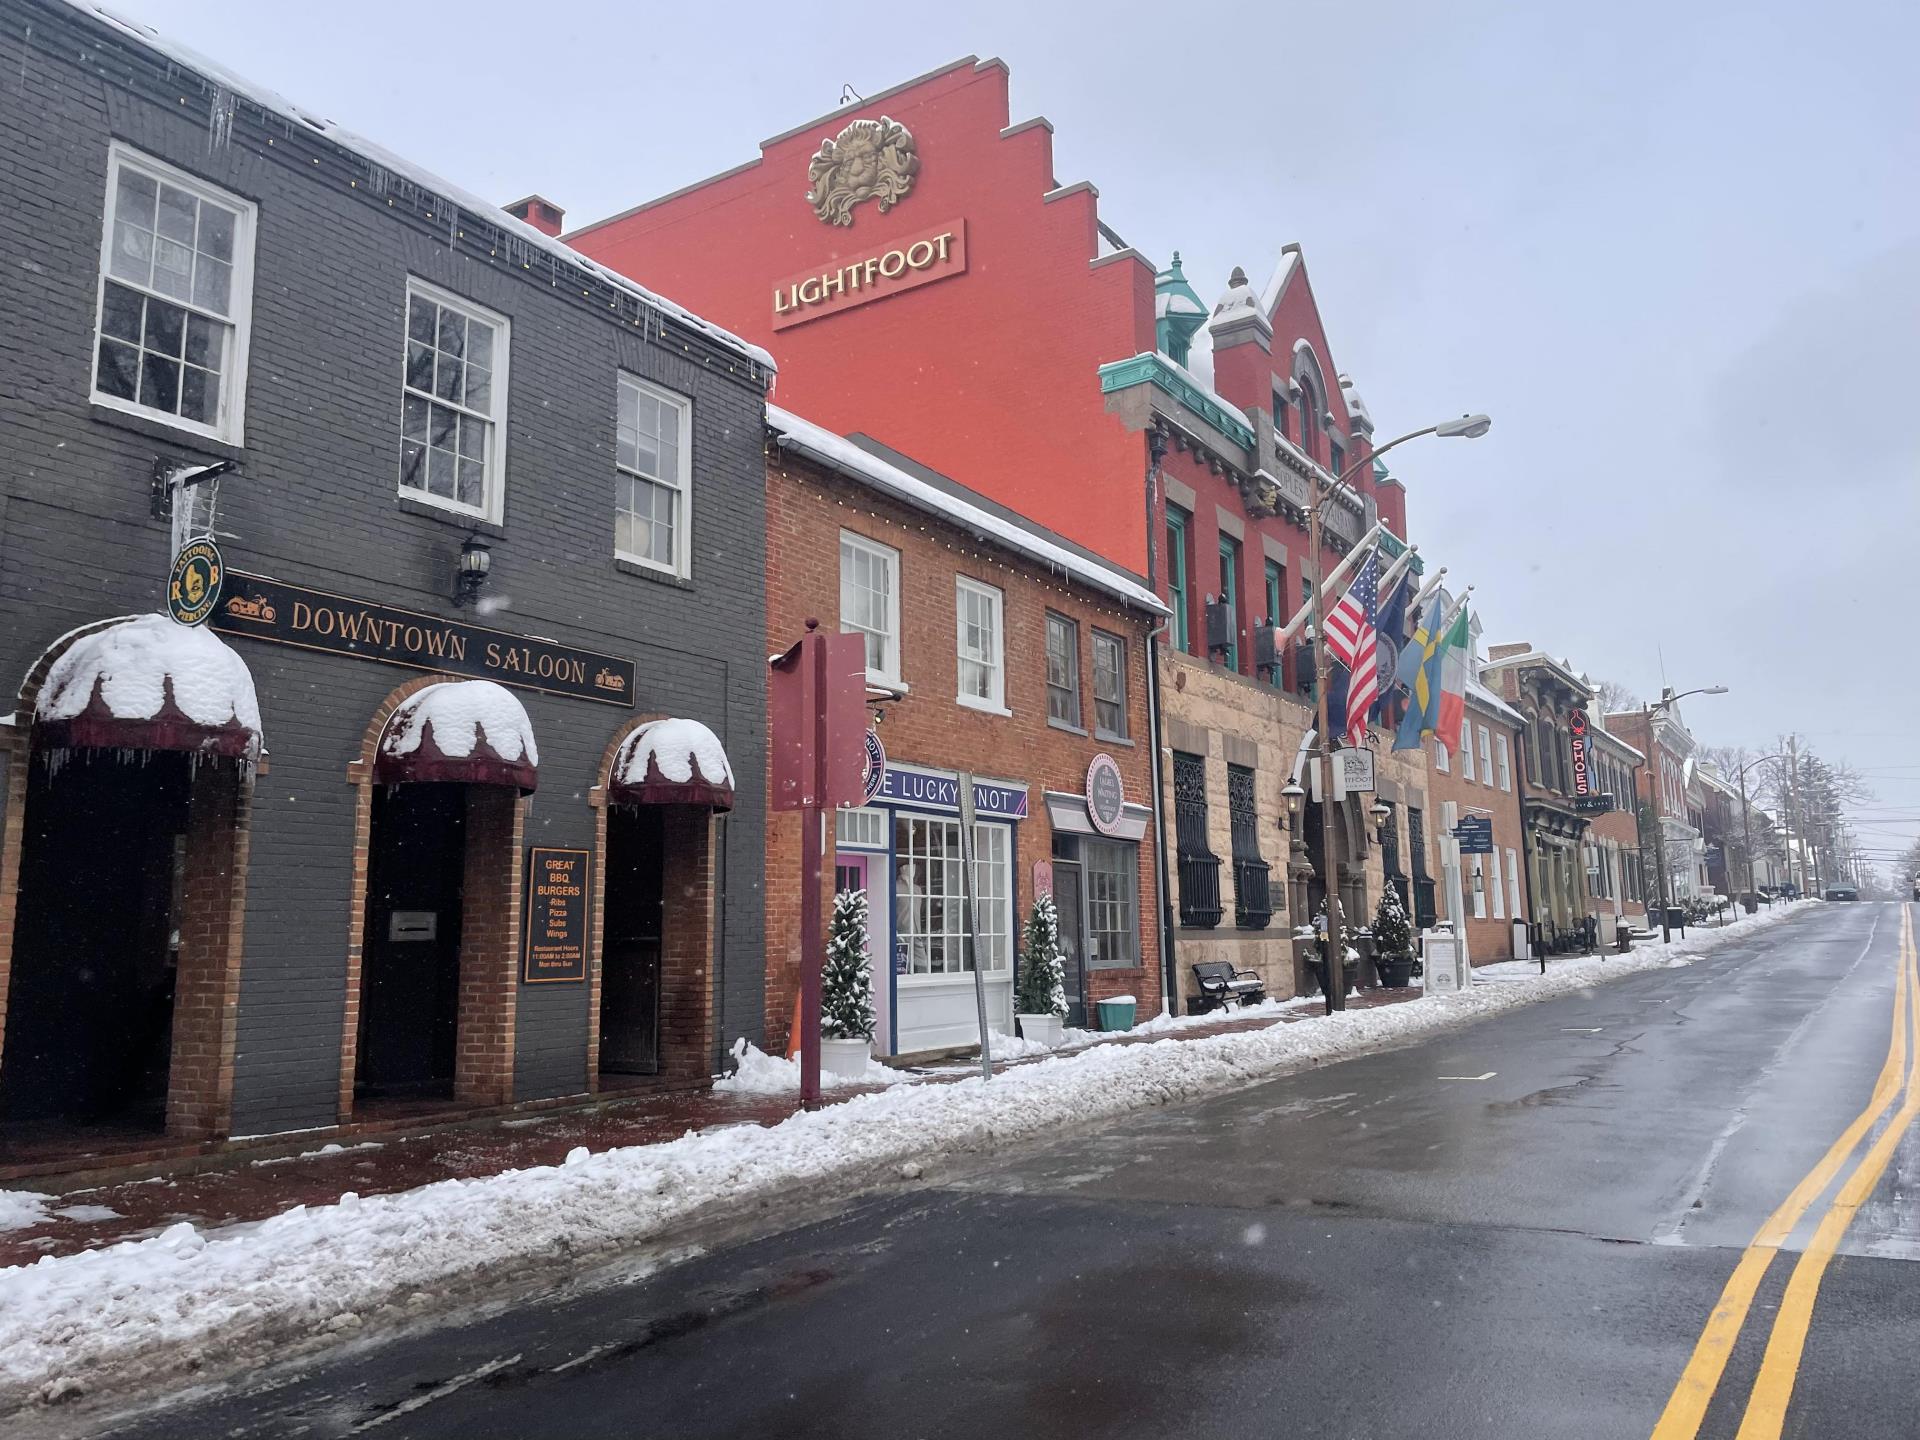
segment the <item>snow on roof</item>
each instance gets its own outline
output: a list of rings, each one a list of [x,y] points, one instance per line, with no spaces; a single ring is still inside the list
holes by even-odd
[[[1099,589],[1133,607],[1156,614],[1171,613],[1153,593],[1117,569],[1076,554],[1024,528],[944,492],[873,455],[828,430],[769,403],[767,410],[768,425],[781,437],[780,444],[796,446],[850,478],[867,483],[910,504],[1037,561],[1054,571]]]
[[[732,787],[735,779],[723,746],[712,730],[698,721],[682,718],[656,720],[641,727],[623,743],[613,771],[615,781],[638,786],[647,782],[649,760],[655,764],[663,778],[681,785],[698,778],[710,786]]]
[[[1342,374],[1338,380],[1349,415],[1362,421],[1371,429],[1373,421],[1367,406],[1350,378]]]
[[[531,722],[519,700],[506,688],[488,680],[440,682],[425,687],[402,702],[389,719],[380,739],[382,752],[401,757],[419,749],[428,723],[432,724],[434,741],[441,754],[451,759],[465,759],[483,742],[504,761],[515,762],[523,758],[537,767],[539,759]]]
[[[97,686],[103,703],[117,720],[152,720],[161,714],[170,693],[174,706],[195,724],[214,728],[236,722],[259,739],[261,722],[254,685],[248,668],[238,655],[209,629],[179,625],[166,615],[147,613],[78,638],[53,664],[36,698],[35,718],[46,721],[71,720],[87,709]]]
[[[770,353],[591,259],[519,218],[334,122],[309,113],[276,92],[234,72],[194,50],[108,8],[81,0],[63,0],[70,8],[105,24],[177,67],[194,72],[229,97],[238,96],[269,113],[317,133],[419,189],[438,196],[499,227],[515,239],[566,264],[581,269],[746,356],[773,372],[777,367]],[[217,121],[225,97],[216,92],[214,103]]]
[[[1266,312],[1260,306],[1243,270],[1236,266],[1230,277],[1227,289],[1213,307],[1211,326],[1225,326],[1250,317],[1266,322]]]
[[[1517,725],[1525,725],[1525,718],[1493,691],[1476,678],[1468,677],[1466,684],[1466,697]]]
[[[1288,282],[1301,263],[1301,253],[1297,245],[1290,244],[1283,249],[1280,259],[1260,298],[1260,304],[1264,313],[1270,316],[1278,302]]]
[[[1204,316],[1208,313],[1203,305],[1191,296],[1176,290],[1164,290],[1156,294],[1155,309],[1156,318],[1162,318],[1169,313],[1200,315]]]

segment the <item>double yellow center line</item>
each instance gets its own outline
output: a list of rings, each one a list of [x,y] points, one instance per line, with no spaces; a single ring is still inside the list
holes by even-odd
[[[1904,1101],[1829,1204],[1791,1276],[1739,1429],[1738,1440],[1776,1440],[1781,1435],[1822,1278],[1849,1224],[1882,1177],[1909,1125],[1920,1112],[1920,977],[1911,912],[1902,905],[1898,976],[1889,1051],[1868,1103],[1757,1232],[1728,1281],[1657,1424],[1650,1440],[1694,1440],[1766,1272],[1792,1232],[1900,1095],[1905,1076]]]

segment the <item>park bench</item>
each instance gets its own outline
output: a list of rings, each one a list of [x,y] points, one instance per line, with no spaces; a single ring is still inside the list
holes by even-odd
[[[1236,1001],[1243,1007],[1265,1000],[1265,987],[1257,972],[1236,969],[1228,962],[1202,962],[1191,965],[1191,969],[1200,994],[1189,999],[1188,1014],[1203,1014]]]

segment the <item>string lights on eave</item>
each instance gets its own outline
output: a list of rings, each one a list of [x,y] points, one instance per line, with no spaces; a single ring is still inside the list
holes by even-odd
[[[1070,598],[1083,607],[1128,624],[1154,625],[1157,621],[1149,612],[1114,606],[1111,601],[1090,587],[1073,588],[1071,582],[1055,584],[1051,576],[1040,578],[1037,561],[1022,567],[968,546],[950,543],[937,534],[933,526],[893,516],[829,493],[827,485],[811,474],[796,475],[788,471],[772,446],[767,457],[782,478],[808,484],[823,499],[830,499],[835,507],[885,525],[903,529],[913,528],[943,549],[978,566],[1001,571],[1025,584]]]
[[[665,314],[637,295],[627,296],[615,286],[607,286],[611,293],[608,305],[617,318],[624,298],[633,301],[639,314],[622,322],[639,331],[643,338],[669,348],[674,344]],[[698,361],[709,371],[724,371],[727,375],[765,387],[769,371],[758,361],[726,353],[719,356],[703,348],[698,354],[692,341],[682,340],[679,345],[683,357]],[[457,202],[445,201],[448,244],[466,240],[476,249],[484,243],[490,263],[502,261],[499,228],[486,226],[493,234],[469,236],[461,224],[462,208]],[[346,189],[366,196],[378,192],[374,162],[332,141],[341,157],[364,171],[364,175],[346,174]],[[244,96],[225,92],[232,103],[235,120],[243,104],[261,122],[286,121]],[[410,211],[419,219],[440,224],[440,214],[432,205],[402,207],[392,194],[383,194],[388,209]],[[177,102],[183,108],[205,103],[210,125],[213,119],[213,97],[206,94],[199,103],[189,95],[178,95]],[[561,258],[548,254],[550,288],[561,289]],[[266,147],[284,154],[271,133],[263,136]],[[521,261],[519,269],[533,274],[532,257]],[[595,298],[592,287],[582,287],[581,296],[590,302]],[[322,167],[323,156],[312,156],[312,166]],[[714,342],[724,352],[724,342]]]

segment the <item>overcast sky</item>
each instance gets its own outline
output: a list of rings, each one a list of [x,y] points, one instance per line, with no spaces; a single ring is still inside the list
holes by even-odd
[[[1866,843],[1896,845],[1920,833],[1920,757],[1912,751],[1920,440],[1911,393],[1920,379],[1920,100],[1911,79],[1920,9],[1906,3],[1794,5],[1311,3],[1036,5],[1030,0],[908,5],[672,4],[582,0],[534,9],[490,0],[331,0],[323,7],[220,0],[116,0],[116,7],[480,193],[505,201],[537,189],[581,224],[755,157],[759,141],[832,108],[843,83],[870,94],[971,52],[1010,64],[1015,121],[1040,113],[1054,121],[1058,180],[1096,182],[1103,218],[1158,264],[1174,249],[1209,302],[1236,263],[1262,284],[1285,241],[1302,243],[1338,366],[1356,377],[1383,437],[1468,409],[1495,416],[1489,438],[1404,449],[1411,527],[1424,553],[1476,587],[1487,643],[1525,639],[1638,691],[1725,683],[1733,693],[1683,707],[1701,741],[1767,750],[1789,729],[1869,773],[1878,794]]]

